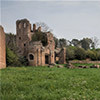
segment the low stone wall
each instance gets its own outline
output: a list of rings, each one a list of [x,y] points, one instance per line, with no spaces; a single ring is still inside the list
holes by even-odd
[[[100,61],[89,61],[86,60],[82,61],[68,61],[71,63],[89,63],[96,64],[100,64]]]
[[[7,67],[6,66],[6,56],[5,43],[5,35],[4,30],[2,26],[0,26],[0,69]]]

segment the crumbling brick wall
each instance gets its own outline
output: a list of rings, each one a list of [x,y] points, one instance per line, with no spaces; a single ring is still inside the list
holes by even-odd
[[[66,48],[62,48],[58,55],[59,59],[59,62],[57,63],[62,64],[66,64]]]
[[[27,53],[28,43],[31,39],[31,26],[30,22],[26,19],[22,19],[24,20],[17,20],[16,23],[16,34],[17,32],[16,38],[16,42],[18,49],[18,54],[23,55],[21,56],[26,56]]]
[[[6,56],[5,43],[5,35],[4,30],[2,26],[0,26],[0,69],[3,68],[7,67],[6,66]]]
[[[29,49],[28,50],[29,54],[28,52],[28,57],[29,65],[32,66],[42,66],[40,65],[44,66],[45,64],[45,53],[43,48],[41,47],[43,47],[41,42],[39,41],[37,42],[30,42]]]
[[[44,32],[46,33],[42,32],[41,29],[41,27],[36,28],[36,26],[37,25],[33,24],[33,28],[32,29],[34,30],[31,30],[31,26],[30,22],[26,19],[21,19],[23,20],[17,20],[16,25],[16,30],[17,34],[16,37],[16,41],[18,49],[18,54],[22,56],[26,56],[27,60],[28,58],[29,64],[29,65],[34,66],[38,66],[42,65],[43,66],[49,64],[54,64],[55,62],[55,43],[53,34],[49,32]],[[59,63],[65,64],[66,54],[65,49],[62,49],[59,54],[59,59],[60,59]],[[43,37],[42,39],[39,37]],[[44,36],[45,33],[45,37]],[[42,40],[39,40],[40,39]],[[47,45],[44,45],[45,44]]]
[[[55,62],[55,43],[54,38],[52,33],[48,32],[46,33],[47,35],[47,42],[48,46],[47,44],[46,49],[50,50],[49,51],[49,60],[50,64],[54,64]]]

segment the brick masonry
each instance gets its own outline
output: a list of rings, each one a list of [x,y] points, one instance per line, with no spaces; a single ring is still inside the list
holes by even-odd
[[[6,68],[6,56],[5,43],[5,35],[4,30],[2,26],[0,26],[0,69],[5,68]]]
[[[33,30],[31,29],[31,25],[29,21],[27,19],[23,19],[21,20],[17,20],[16,23],[16,39],[17,47],[19,48],[18,50],[18,54],[22,56],[25,56],[28,60],[30,66],[44,66],[50,64],[54,64],[56,62],[55,59],[56,58],[55,55],[55,43],[53,35],[51,32],[45,32],[45,34],[47,41],[47,45],[45,46],[44,47],[41,41],[31,41],[32,39],[32,37],[35,33],[36,35],[37,30],[39,32],[41,32],[41,27],[36,28],[36,26],[37,25],[33,24]],[[60,52],[59,55],[60,61],[58,62],[63,64],[67,62],[65,62],[66,56],[65,52],[66,50],[64,49],[60,49],[62,50],[58,52]]]

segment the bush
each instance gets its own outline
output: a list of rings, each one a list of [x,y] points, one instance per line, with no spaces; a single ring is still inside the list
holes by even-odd
[[[71,47],[67,47],[66,50],[66,58],[67,60],[71,60],[75,59],[75,48]]]
[[[7,66],[19,66],[20,64],[19,60],[16,54],[15,55],[13,51],[11,51],[7,46],[6,49],[6,62]]]
[[[100,60],[100,50],[99,52],[98,50],[97,55],[98,60]]]
[[[96,49],[97,53],[97,59],[100,60],[100,49]]]
[[[20,55],[19,60],[21,64],[21,66],[28,66],[28,59],[25,57],[21,56]]]
[[[88,50],[86,54],[87,58],[90,58],[92,60],[98,60],[98,55],[96,51],[94,50]]]
[[[86,51],[82,48],[77,48],[75,51],[75,58],[79,60],[83,60],[86,59]]]

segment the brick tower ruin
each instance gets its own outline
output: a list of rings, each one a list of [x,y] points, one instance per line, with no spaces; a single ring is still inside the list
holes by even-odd
[[[2,26],[0,26],[0,69],[5,68],[6,68],[6,56],[5,43],[5,35],[4,30]]]
[[[17,20],[16,23],[16,33],[17,33],[16,37],[16,41],[18,49],[18,54],[25,57],[26,59],[27,57],[30,66],[44,66],[50,64],[54,64],[55,62],[55,43],[54,38],[52,33],[48,32],[43,33],[41,30],[41,27],[36,28],[36,26],[37,25],[33,24],[33,30],[31,29],[31,25],[29,21],[27,19],[23,19],[21,20]],[[45,41],[45,38],[47,43],[48,44],[44,45],[44,41],[42,43],[42,40],[37,41],[33,41],[34,36],[38,36],[38,38],[40,38],[40,36],[41,36],[44,35],[44,38],[43,38]],[[60,58],[61,61],[58,62],[62,63],[65,63],[65,56],[60,56],[65,54],[64,49],[61,51],[59,51],[59,55],[61,55],[58,57],[62,57],[62,59]],[[38,34],[40,35],[39,37]]]
[[[17,32],[16,41],[18,49],[18,53],[21,55],[26,56],[28,51],[27,48],[28,50],[28,44],[30,40],[31,42],[31,25],[27,19],[23,19],[25,20],[18,20],[16,23],[16,34]]]

